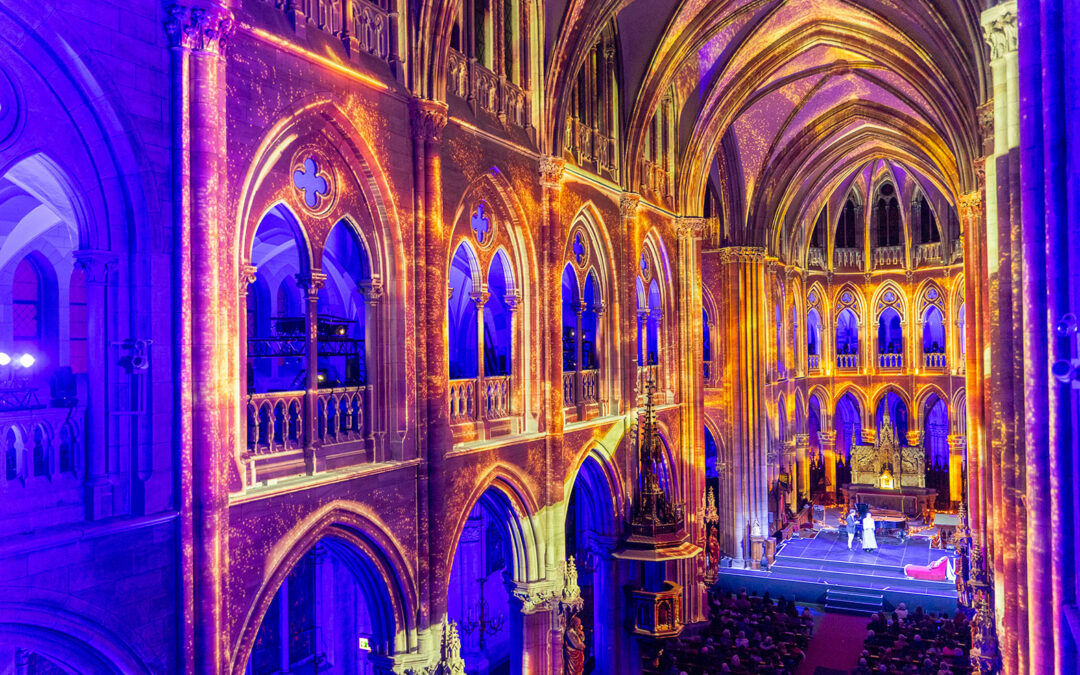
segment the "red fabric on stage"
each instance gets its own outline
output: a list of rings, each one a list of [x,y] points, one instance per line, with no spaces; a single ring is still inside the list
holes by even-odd
[[[943,581],[947,579],[948,561],[947,557],[942,557],[927,566],[917,565],[905,565],[904,568],[905,575],[914,579]]]

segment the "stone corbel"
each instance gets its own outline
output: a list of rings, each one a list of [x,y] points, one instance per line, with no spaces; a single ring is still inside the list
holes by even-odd
[[[698,217],[682,217],[677,219],[676,224],[676,233],[678,239],[691,239],[698,240],[702,239],[706,231],[707,225],[707,219]]]
[[[326,273],[316,272],[311,272],[307,274],[296,274],[297,286],[303,289],[307,298],[316,297],[319,291],[324,287],[327,277]]]
[[[191,7],[179,4],[169,6],[164,26],[171,46],[194,52],[203,52],[217,54],[223,54],[228,40],[233,33],[234,25],[231,13],[226,9],[218,7]]]
[[[557,190],[561,187],[565,169],[565,160],[551,155],[543,155],[539,161],[539,167],[541,187]]]
[[[622,193],[620,197],[620,215],[623,220],[632,220],[636,217],[640,204],[640,195],[633,193]]]
[[[441,134],[448,121],[448,107],[446,103],[432,99],[420,98],[413,98],[410,102],[410,123],[414,139],[418,141],[436,142],[441,140]]]
[[[374,307],[378,305],[382,299],[384,294],[384,288],[382,278],[378,275],[373,275],[370,280],[358,283],[358,290],[370,306]]]
[[[87,285],[107,285],[111,273],[115,267],[118,260],[117,255],[109,251],[97,250],[82,250],[74,252],[75,266],[84,273],[84,280]]]
[[[521,614],[529,615],[553,609],[559,604],[560,595],[552,582],[548,581],[540,581],[526,582],[510,581],[508,587],[510,594],[521,604]]]

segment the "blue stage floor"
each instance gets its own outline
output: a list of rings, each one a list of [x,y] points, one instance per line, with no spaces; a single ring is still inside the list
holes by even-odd
[[[954,611],[956,604],[956,590],[952,581],[925,581],[907,578],[902,567],[908,564],[925,565],[943,556],[954,556],[952,552],[930,548],[929,539],[911,538],[904,542],[891,538],[880,538],[877,552],[850,551],[846,548],[847,536],[834,531],[821,531],[814,539],[792,539],[782,545],[771,568],[767,570],[757,570],[730,568],[721,569],[719,583],[723,590],[737,590],[742,587],[762,593],[768,589],[775,598],[783,595],[804,602],[825,604],[828,592],[866,592],[881,595],[887,610],[905,601],[909,607],[922,606],[928,611]]]

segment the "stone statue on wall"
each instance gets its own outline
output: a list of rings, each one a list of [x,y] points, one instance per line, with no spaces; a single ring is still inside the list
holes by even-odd
[[[564,633],[564,675],[582,675],[584,671],[585,654],[586,646],[584,629],[580,617],[574,616],[570,621]]]

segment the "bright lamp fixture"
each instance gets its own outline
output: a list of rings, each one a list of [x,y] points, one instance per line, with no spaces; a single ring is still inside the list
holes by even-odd
[[[10,364],[12,359],[10,355],[4,352],[0,352],[0,366],[5,366]]]
[[[18,357],[18,361],[21,366],[25,368],[28,368],[34,365],[35,361],[34,356],[28,353],[25,353]]]

